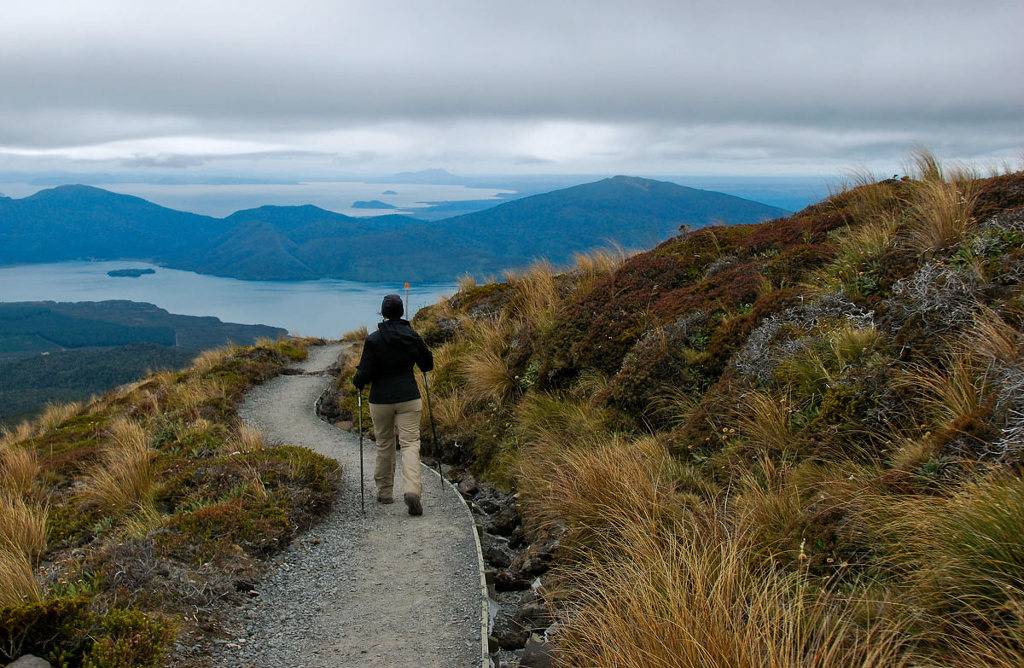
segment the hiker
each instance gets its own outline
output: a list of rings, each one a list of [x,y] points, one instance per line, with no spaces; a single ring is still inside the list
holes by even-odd
[[[377,502],[384,504],[393,503],[393,495],[396,449],[396,432],[402,455],[402,486],[409,515],[422,516],[419,430],[421,409],[421,398],[413,371],[414,364],[426,373],[433,369],[432,353],[407,320],[403,319],[404,306],[400,295],[390,294],[384,297],[380,312],[384,319],[378,326],[378,330],[366,338],[359,364],[352,381],[359,391],[370,384],[369,409],[376,436],[376,463],[374,477],[377,489]]]

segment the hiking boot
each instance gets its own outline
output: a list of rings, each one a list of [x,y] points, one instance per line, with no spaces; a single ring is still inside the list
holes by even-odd
[[[416,516],[421,516],[423,512],[421,503],[420,496],[410,493],[404,494],[404,499],[407,506],[409,515]]]
[[[389,495],[386,496],[378,493],[377,498],[377,502],[380,504],[390,504],[394,503],[394,499]]]

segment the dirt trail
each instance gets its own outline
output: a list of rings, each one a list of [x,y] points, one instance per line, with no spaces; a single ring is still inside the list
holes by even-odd
[[[399,470],[395,493],[398,503],[386,506],[376,504],[372,479],[373,443],[367,440],[365,472],[367,496],[366,515],[359,510],[359,455],[357,438],[320,420],[313,411],[317,399],[332,380],[324,371],[338,359],[341,344],[311,348],[308,360],[296,366],[304,375],[282,375],[250,391],[239,411],[243,421],[259,429],[270,444],[288,443],[305,446],[341,462],[343,469],[343,489],[333,511],[278,558],[274,568],[256,588],[259,593],[240,615],[239,639],[227,645],[219,660],[226,666],[480,666],[482,662],[482,601],[480,571],[472,517],[458,494],[446,483],[442,491],[436,474],[424,471],[423,517],[408,517],[401,495]]]

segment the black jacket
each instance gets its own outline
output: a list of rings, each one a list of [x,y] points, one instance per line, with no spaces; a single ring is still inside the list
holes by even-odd
[[[354,385],[361,390],[367,384],[371,385],[369,401],[376,404],[386,404],[403,402],[421,398],[413,373],[413,364],[417,365],[422,371],[429,372],[434,368],[432,355],[420,336],[414,331],[407,320],[385,320],[378,325],[378,330],[367,337],[359,364],[353,379]]]

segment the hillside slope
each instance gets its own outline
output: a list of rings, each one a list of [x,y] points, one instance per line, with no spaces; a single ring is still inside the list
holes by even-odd
[[[81,302],[48,302],[0,302],[0,424],[11,423],[40,411],[47,403],[77,401],[137,379],[149,371],[160,369],[176,369],[185,366],[202,350],[222,346],[230,342],[247,345],[262,337],[274,340],[288,333],[283,329],[269,326],[225,323],[214,317],[199,317],[172,314],[151,304],[127,301]]]
[[[292,280],[330,277],[366,281],[449,281],[464,273],[485,275],[524,265],[542,256],[558,264],[571,259],[573,253],[613,243],[632,248],[648,246],[675,232],[680,225],[701,226],[717,220],[727,223],[750,223],[785,214],[783,210],[731,196],[640,178],[618,177],[515,200],[486,210],[427,223],[400,215],[354,218],[307,205],[292,207],[268,206],[237,212],[222,220],[171,210],[136,198],[83,186],[60,186],[23,199],[0,201],[0,263],[37,262],[77,259],[143,259],[202,273],[246,279]]]
[[[557,276],[541,265],[501,283],[465,284],[455,296],[417,314],[414,324],[435,347],[434,410],[451,460],[517,492],[532,540],[547,552],[528,551],[494,576],[508,588],[527,587],[539,576],[545,601],[562,625],[555,638],[564,665],[759,666],[1021,665],[1024,661],[1024,426],[1024,172],[988,178],[942,168],[928,155],[918,155],[914,177],[861,185],[787,218],[762,224],[709,227],[683,234],[623,261],[605,254],[581,259],[574,270]],[[530,555],[550,554],[556,545],[551,570]]]

